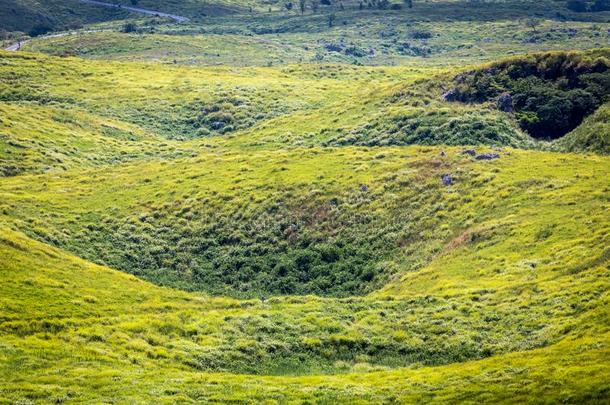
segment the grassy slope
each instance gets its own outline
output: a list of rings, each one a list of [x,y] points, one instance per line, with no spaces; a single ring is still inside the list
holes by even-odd
[[[338,128],[360,116],[364,120],[395,97],[421,102],[425,87],[408,96],[409,84],[394,84],[391,77],[418,79],[421,72],[401,69],[367,70],[375,81],[390,73],[375,97],[364,93],[350,109],[339,100],[351,92],[337,76],[363,73],[359,68],[291,68],[243,72],[237,75],[226,70],[189,70],[196,87],[211,77],[242,85],[244,78],[255,81],[300,77],[332,90],[338,101],[312,94],[313,106],[233,135],[179,143],[197,156],[170,160],[155,148],[161,134],[148,137],[148,156],[127,164],[101,162],[102,169],[91,170],[86,148],[76,149],[65,173],[23,174],[2,180],[2,220],[6,226],[94,259],[122,267],[116,252],[149,252],[157,257],[169,246],[168,258],[179,257],[185,252],[161,236],[170,228],[180,240],[206,224],[197,218],[226,218],[232,226],[258,229],[253,221],[279,197],[286,203],[288,219],[301,216],[305,201],[323,206],[338,196],[339,221],[313,229],[315,238],[326,238],[340,224],[346,232],[332,236],[339,242],[367,236],[394,246],[380,264],[380,280],[361,280],[357,288],[388,284],[373,295],[346,299],[301,297],[272,298],[263,303],[186,295],[135,283],[150,293],[141,297],[144,308],[133,304],[134,294],[115,294],[109,283],[129,293],[135,282],[114,280],[102,285],[83,285],[76,280],[103,281],[101,277],[77,277],[62,299],[50,292],[57,306],[40,301],[40,309],[58,311],[57,318],[30,322],[21,311],[36,313],[31,305],[15,305],[21,300],[31,300],[22,291],[59,284],[65,273],[37,282],[36,262],[59,271],[70,258],[55,250],[58,261],[50,263],[7,241],[4,268],[25,273],[23,282],[14,285],[12,273],[5,272],[9,299],[3,306],[8,376],[17,376],[6,388],[8,397],[28,395],[88,398],[92,386],[105,387],[105,378],[119,378],[131,387],[125,395],[132,399],[155,391],[133,382],[141,366],[185,374],[183,382],[161,382],[150,376],[147,383],[168,386],[163,395],[182,394],[192,398],[270,395],[285,383],[293,390],[287,398],[306,397],[316,390],[329,399],[356,395],[339,384],[354,380],[363,399],[384,398],[389,387],[401,395],[424,395],[429,388],[405,392],[388,385],[434,373],[449,374],[456,385],[444,386],[449,397],[471,395],[455,387],[463,385],[462,368],[449,364],[491,357],[496,360],[472,364],[474,370],[514,363],[508,352],[546,348],[556,360],[602,338],[608,327],[597,314],[607,297],[607,267],[607,158],[504,150],[499,161],[477,163],[454,148],[427,147],[324,148],[317,145],[328,136],[325,127]],[[23,111],[35,111],[43,125],[88,139],[98,139],[101,122],[147,137],[135,123],[123,123],[133,117],[112,104],[123,98],[128,105],[141,68],[163,79],[157,87],[145,89],[161,98],[172,98],[184,69],[133,65],[117,74],[115,66],[28,56],[12,56],[5,61],[21,79],[5,103],[12,139],[23,135],[16,125],[28,125]],[[312,375],[386,370],[366,385],[357,376],[309,377],[298,379],[263,379],[255,388],[240,377],[199,372]],[[71,356],[86,362],[92,376],[89,389],[77,389],[48,374],[47,364],[63,363],[70,373],[84,373]],[[28,137],[17,139],[41,154],[55,147],[66,156],[66,147],[44,130],[37,145]],[[605,395],[602,380],[592,379],[593,388],[579,384],[552,395]],[[224,381],[219,391],[191,387],[203,384],[202,379]],[[365,213],[373,222],[361,230],[350,223]],[[449,189],[441,184],[440,175],[449,171],[457,183]],[[548,380],[535,371],[536,379],[529,382],[544,392]],[[314,130],[306,149],[296,148],[301,135]],[[123,148],[147,144],[137,139],[112,147]],[[436,366],[422,371],[395,368],[419,365]],[[4,228],[5,240],[24,238]],[[242,286],[259,295],[260,287],[255,282]],[[519,367],[506,379],[526,378]],[[139,273],[158,282],[167,282],[154,273]],[[38,381],[34,387],[19,379],[23,376]],[[50,379],[63,388],[38,385]],[[370,190],[363,199],[359,186],[364,183]],[[64,116],[77,113],[79,125]],[[80,261],[77,267],[102,269]],[[601,374],[589,364],[584,372]],[[90,84],[79,82],[85,70]],[[23,367],[42,373],[28,376]],[[43,350],[50,363],[36,357]],[[602,351],[587,354],[602,359]],[[101,324],[96,313],[108,316]],[[152,310],[157,321],[148,322]],[[570,363],[570,372],[581,373]]]
[[[0,163],[10,177],[0,177],[0,398],[6,402],[196,401],[229,402],[416,402],[601,402],[609,400],[609,284],[608,157],[516,150],[504,146],[536,146],[505,117],[483,107],[446,104],[438,100],[446,75],[432,82],[422,80],[448,71],[439,68],[316,66],[236,69],[113,63],[0,53]],[[261,26],[290,27],[292,37],[277,49],[290,55],[308,31],[324,30],[325,19],[278,18],[274,13]],[[448,34],[430,41],[448,41],[438,56],[455,55],[453,64],[507,51],[493,44],[480,55],[471,49],[449,49],[464,28],[454,21]],[[403,146],[412,143],[496,144],[501,159],[480,163],[449,146]],[[560,46],[565,38],[553,21],[540,28],[544,40],[523,50]],[[173,37],[145,37],[128,52],[142,52],[136,59],[156,59],[154,41],[175,41]],[[604,109],[564,141],[581,138],[605,129]],[[159,287],[109,268],[130,271],[157,283],[243,298],[235,299]],[[498,30],[508,36],[511,23],[490,21],[475,28],[474,39]],[[293,280],[282,266],[264,267],[278,258],[302,264]],[[464,8],[443,2],[421,6],[428,15]],[[126,45],[118,34],[99,34],[116,42],[102,50],[108,58]],[[588,33],[569,46],[595,47],[594,27],[578,27]],[[505,131],[506,138],[493,139],[479,128]],[[265,61],[262,48],[246,56],[258,64]],[[490,6],[476,14],[485,22],[496,12]],[[442,173],[452,174],[455,183],[447,188],[440,181]],[[232,30],[229,17],[211,29]],[[522,12],[505,3],[505,17]],[[546,3],[536,3],[545,14],[556,11]],[[198,59],[184,46],[183,61]],[[236,55],[227,55],[231,63],[242,63]],[[318,258],[315,267],[303,257]],[[222,129],[211,124],[227,119]],[[473,15],[465,8],[459,19]],[[433,57],[433,67],[445,62]]]
[[[154,157],[176,157],[195,153],[188,146],[165,140],[151,135],[132,125],[110,119],[97,116],[77,108],[65,108],[55,105],[44,105],[29,102],[20,104],[12,103],[0,103],[0,128],[3,147],[0,156],[1,174],[7,176],[28,172],[67,170],[71,168],[98,167],[129,161]]]
[[[579,151],[610,154],[610,104],[605,104],[583,122],[583,124],[573,131],[557,142],[558,146],[561,150],[574,151]]]
[[[225,16],[215,16],[185,24],[168,26],[140,24],[141,28],[148,35],[129,35],[106,31],[59,38],[41,39],[27,43],[26,49],[60,55],[75,55],[94,59],[151,60],[169,63],[245,66],[309,62],[350,63],[373,65],[408,64],[429,65],[460,65],[468,62],[497,59],[508,55],[550,50],[599,48],[607,45],[609,13],[592,13],[570,14],[564,7],[564,2],[519,0],[497,2],[496,4],[471,2],[466,6],[456,1],[421,2],[413,8],[398,11],[372,9],[358,10],[348,5],[344,11],[337,8],[331,11],[338,17],[333,27],[328,27],[328,9],[316,14],[309,11],[303,16],[294,12],[250,13]],[[534,14],[540,23],[534,31],[523,22]]]
[[[47,58],[37,55],[2,53],[0,57],[2,78],[0,100],[10,102],[24,102],[31,101],[45,104],[56,103],[72,106],[76,105],[96,114],[133,123],[166,138],[191,138],[248,128],[259,121],[320,105],[333,99],[339,100],[347,98],[353,89],[344,85],[344,81],[355,78],[360,71],[346,69],[350,76],[340,77],[335,73],[326,80],[321,80],[313,74],[290,74],[288,70],[257,68],[238,70],[226,67],[205,70],[186,67],[165,67],[151,64],[145,65],[130,65],[110,63],[96,63],[73,59]],[[208,119],[226,124],[218,130],[201,115],[220,112],[232,116],[227,118],[222,114],[212,114]],[[372,76],[385,77],[384,71],[371,71]],[[319,69],[313,66],[310,71],[314,72]],[[87,85],[83,86],[83,79],[87,80]],[[197,131],[203,127],[208,131]]]
[[[307,297],[274,298],[264,302],[210,298],[159,288],[87,262],[31,240],[5,227],[2,233],[2,313],[3,397],[10,399],[62,398],[75,400],[117,398],[147,400],[157,396],[166,400],[311,399],[411,400],[424,397],[439,400],[529,400],[544,395],[549,401],[564,400],[571,402],[607,398],[608,275],[607,222],[607,159],[517,151],[497,166],[478,162],[487,186],[482,189],[455,186],[471,202],[472,224],[446,241],[444,252],[418,271],[403,275],[372,296],[342,300]],[[285,375],[350,371],[355,374],[302,377],[260,377],[215,373],[226,367],[227,371]],[[410,369],[384,369],[401,365],[382,358],[384,349],[412,360]],[[29,185],[29,198],[42,208],[51,202]],[[87,206],[68,197],[59,205]],[[9,187],[8,199],[18,199],[16,190]],[[12,209],[2,221],[14,224]],[[68,188],[67,177],[54,180]],[[46,181],[22,178],[27,183]],[[459,359],[463,363],[443,365]],[[95,205],[107,205],[98,198]]]
[[[480,106],[454,105],[440,102],[441,88],[434,82],[421,82],[416,86],[411,85],[418,80],[443,71],[435,69],[397,68],[372,68],[341,66],[292,66],[272,68],[250,68],[237,70],[225,67],[200,69],[142,64],[103,63],[72,59],[60,59],[28,54],[0,53],[0,100],[6,113],[2,122],[6,133],[1,142],[8,146],[1,155],[5,163],[23,171],[25,166],[38,171],[53,160],[40,157],[51,150],[64,157],[52,165],[56,168],[71,159],[64,140],[51,139],[62,131],[74,132],[76,126],[83,126],[79,136],[87,145],[105,145],[101,150],[117,151],[100,154],[100,163],[119,153],[128,157],[144,145],[140,155],[155,155],[170,149],[185,149],[204,144],[224,145],[238,148],[287,147],[327,144],[331,145],[354,144],[369,145],[382,144],[483,144],[523,146],[532,144],[507,118]],[[34,123],[23,112],[33,104],[41,117],[54,117],[45,130],[48,134],[34,142],[18,133]],[[123,123],[120,131],[102,127],[102,119]],[[23,152],[38,157],[30,164],[20,158]],[[172,140],[205,139],[201,141],[177,143]],[[8,134],[21,146],[8,145]],[[456,136],[455,125],[463,129],[460,137]],[[148,132],[146,145],[138,139]],[[104,137],[93,133],[101,127]],[[476,125],[478,121],[486,122],[487,126]],[[83,155],[88,146],[82,144]],[[470,118],[462,123],[464,114]],[[75,119],[84,121],[77,125]]]
[[[84,24],[129,17],[131,14],[118,10],[88,5],[76,0],[46,0],[42,1],[36,0],[4,0],[0,11],[0,27],[5,30],[27,32],[37,25],[44,25],[59,30]]]

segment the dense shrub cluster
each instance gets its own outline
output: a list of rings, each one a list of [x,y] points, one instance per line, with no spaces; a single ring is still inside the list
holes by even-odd
[[[610,61],[606,58],[587,58],[577,54],[561,53],[553,53],[511,60],[495,64],[489,68],[461,74],[455,78],[456,87],[445,95],[446,100],[476,103],[498,100],[501,96],[502,110],[514,112],[522,128],[536,138],[550,139],[559,138],[576,128],[584,119],[610,98]]]
[[[445,110],[434,110],[415,109],[399,114],[380,118],[349,132],[336,135],[326,141],[326,145],[342,146],[346,145],[377,146],[408,145],[412,144],[429,145],[475,145],[479,144],[512,146],[519,147],[527,146],[528,141],[518,129],[507,119],[497,114],[477,111],[458,114]]]
[[[165,100],[137,105],[120,106],[119,114],[127,114],[127,120],[168,138],[175,139],[188,139],[227,134],[252,127],[258,122],[291,112],[297,107],[283,101],[277,90],[242,87],[229,90],[220,90],[212,93],[211,97],[197,98],[191,101],[182,103],[169,103]]]
[[[386,200],[381,211],[378,207],[380,195],[370,190],[368,185],[355,185],[352,190],[333,196],[322,196],[317,190],[287,189],[269,196],[263,205],[249,203],[237,204],[220,196],[217,201],[193,199],[178,200],[128,217],[102,217],[71,232],[36,236],[71,250],[84,257],[136,275],[159,284],[190,290],[200,290],[215,294],[242,297],[259,297],[263,295],[309,294],[343,296],[363,294],[383,284],[397,270],[391,259],[397,251],[409,252],[412,244],[427,242],[429,246],[410,253],[420,258],[409,264],[402,264],[402,268],[421,265],[423,258],[447,237],[447,230],[424,232],[443,219],[433,213],[442,208],[437,201],[442,184],[435,176],[433,185],[422,184],[413,189],[407,188],[399,191],[411,193],[398,201]],[[401,187],[399,181],[389,187]]]

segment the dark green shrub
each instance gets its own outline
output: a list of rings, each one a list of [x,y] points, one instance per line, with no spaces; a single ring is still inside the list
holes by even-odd
[[[124,33],[132,33],[137,31],[137,25],[134,23],[131,22],[124,24],[121,30]]]
[[[53,27],[47,24],[43,23],[39,24],[36,24],[28,33],[29,36],[34,37],[44,35],[53,30]]]
[[[462,74],[455,78],[456,87],[444,96],[449,101],[457,101],[469,103],[479,103],[493,101],[505,93],[511,96],[516,117],[522,129],[537,138],[553,139],[561,137],[579,126],[583,120],[607,100],[610,93],[610,63],[606,58],[587,59],[578,54],[560,53],[552,53],[500,62],[488,68]]]

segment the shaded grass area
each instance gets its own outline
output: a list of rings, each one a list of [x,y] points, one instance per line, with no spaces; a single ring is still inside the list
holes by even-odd
[[[81,27],[85,24],[115,19],[128,18],[130,14],[122,10],[94,6],[75,0],[47,0],[43,1],[35,0],[4,0],[0,11],[0,27],[7,31],[19,31],[27,33],[34,29],[38,32],[76,28]]]
[[[557,142],[559,149],[570,151],[582,151],[596,153],[610,154],[610,130],[609,126],[610,120],[610,105],[606,104],[601,107],[593,114],[586,119],[580,126]]]
[[[21,227],[38,238],[73,251],[87,258],[131,272],[158,283],[222,294],[257,296],[272,294],[308,293],[338,295],[362,293],[386,283],[388,278],[401,272],[418,269],[437,253],[452,235],[494,215],[516,215],[543,197],[534,196],[523,199],[524,190],[532,192],[526,179],[538,190],[550,189],[553,201],[569,194],[579,195],[572,172],[555,173],[562,165],[538,155],[513,150],[502,154],[499,162],[479,162],[457,149],[445,149],[443,158],[440,149],[365,149],[345,148],[282,152],[260,152],[246,156],[223,151],[203,152],[196,158],[170,163],[141,164],[83,175],[71,174],[38,182],[36,177],[19,177],[5,182],[6,195],[4,209],[7,214],[20,219]],[[587,180],[606,178],[600,162],[593,160]],[[537,180],[531,178],[529,157],[540,159]],[[592,198],[603,198],[604,185],[590,183]],[[450,172],[456,184],[455,189],[442,184],[441,176]],[[520,168],[524,184],[514,172],[515,165]],[[576,167],[570,159],[570,172]]]

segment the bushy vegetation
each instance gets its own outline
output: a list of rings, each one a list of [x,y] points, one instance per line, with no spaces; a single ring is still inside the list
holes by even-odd
[[[509,112],[514,112],[521,127],[536,138],[559,138],[576,128],[588,116],[604,103],[609,101],[610,89],[610,62],[605,55],[593,58],[584,58],[579,54],[553,53],[506,61],[493,65],[488,68],[461,74],[455,78],[456,87],[447,93],[445,97],[450,101],[477,102],[497,101],[499,108]]]
[[[595,0],[591,1],[583,0],[569,0],[566,2],[566,6],[569,10],[580,13],[585,12],[597,12],[610,11],[610,1],[606,0]]]

